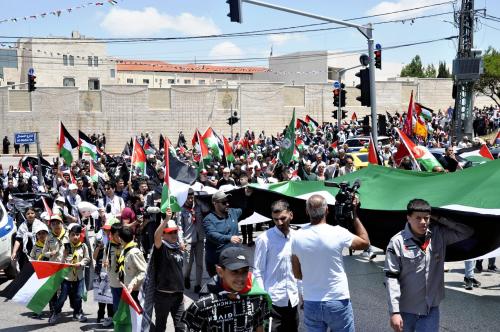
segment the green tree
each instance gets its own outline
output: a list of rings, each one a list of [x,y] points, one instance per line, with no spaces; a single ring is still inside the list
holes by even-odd
[[[451,75],[447,67],[446,68],[446,63],[445,61],[441,62],[440,60],[438,68],[437,78],[451,78]]]
[[[500,107],[500,52],[490,46],[486,52],[483,57],[484,72],[476,83],[475,86],[475,90],[489,97]]]
[[[416,77],[420,78],[425,77],[424,74],[424,70],[421,59],[419,55],[416,55],[411,61],[411,62],[402,68],[400,75],[402,77]]]
[[[426,68],[424,73],[424,77],[431,78],[436,78],[436,70],[433,64],[428,64]]]

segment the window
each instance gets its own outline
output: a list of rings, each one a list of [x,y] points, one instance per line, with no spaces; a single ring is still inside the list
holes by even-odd
[[[14,91],[15,87],[15,82],[13,82],[9,81],[8,83],[7,81],[7,86],[11,86],[11,90],[12,88]]]
[[[133,78],[127,78],[127,84],[133,84]]]
[[[69,66],[74,66],[74,56],[70,55],[69,58]]]
[[[110,76],[111,78],[115,78],[115,69],[110,69]]]
[[[99,90],[100,88],[100,84],[99,79],[89,79],[88,82],[88,89],[91,90]]]
[[[168,79],[168,84],[175,84],[175,79]]]
[[[149,86],[149,79],[143,79],[143,84],[148,84]]]
[[[73,78],[65,77],[63,80],[63,86],[66,87],[75,87],[75,79]]]
[[[191,80],[189,79],[185,79],[184,82],[184,84],[191,84]]]
[[[63,55],[63,64],[64,66],[68,66],[68,57],[67,55]]]
[[[206,85],[205,80],[200,80],[197,82],[201,85],[205,85],[205,83]]]
[[[92,67],[92,56],[88,56],[88,66],[91,67]]]
[[[98,67],[98,56],[94,56],[94,67]]]
[[[217,84],[222,84],[223,82],[224,81],[219,79],[217,80],[216,81]]]

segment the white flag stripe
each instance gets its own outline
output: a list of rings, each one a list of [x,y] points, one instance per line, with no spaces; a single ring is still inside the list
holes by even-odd
[[[39,279],[35,272],[33,274],[18,292],[13,296],[12,301],[23,304],[28,304],[36,293],[44,284],[50,277]]]

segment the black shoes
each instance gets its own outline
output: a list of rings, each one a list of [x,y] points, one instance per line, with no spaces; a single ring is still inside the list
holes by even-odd
[[[482,264],[482,262],[480,262],[476,261],[475,270],[476,273],[482,273],[483,269]]]
[[[190,280],[189,278],[185,278],[184,281],[184,285],[185,289],[190,289],[191,285],[190,284]]]
[[[490,266],[489,265],[487,271],[490,272],[498,272],[498,270],[496,266],[494,265]]]
[[[470,278],[464,277],[465,289],[468,290],[472,290],[475,286],[476,288],[481,286],[481,283],[474,278]]]

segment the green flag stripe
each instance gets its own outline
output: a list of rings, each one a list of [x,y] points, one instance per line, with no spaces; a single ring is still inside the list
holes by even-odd
[[[28,303],[26,307],[38,314],[40,314],[45,306],[47,305],[61,284],[65,277],[68,273],[70,268],[69,267],[60,270],[50,277],[48,279],[36,292]]]
[[[73,160],[73,157],[71,151],[68,150],[63,147],[60,152],[60,154],[63,158],[68,166],[70,165]]]
[[[93,159],[96,159],[97,155],[95,151],[90,148],[86,146],[81,145],[83,146],[80,147],[80,152],[81,150],[82,154],[87,153],[91,155]]]
[[[132,318],[130,310],[131,310],[130,306],[124,301],[120,300],[119,306],[117,312],[113,315],[114,329],[115,331],[124,332],[135,332],[133,331],[132,330]]]

